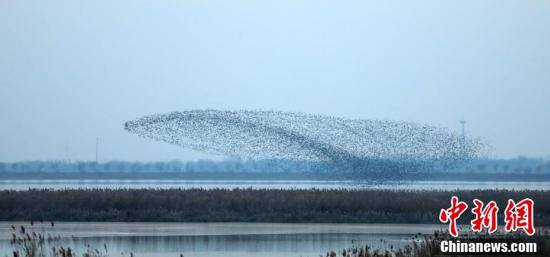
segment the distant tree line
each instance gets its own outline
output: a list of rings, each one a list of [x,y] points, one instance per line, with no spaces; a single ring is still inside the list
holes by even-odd
[[[126,172],[199,173],[293,173],[329,173],[344,169],[362,170],[358,166],[369,166],[368,171],[372,173],[380,172],[386,174],[390,173],[394,174],[407,173],[411,170],[415,172],[432,172],[504,174],[550,174],[550,162],[542,159],[520,157],[513,159],[486,159],[476,160],[453,167],[439,167],[435,165],[422,170],[416,167],[410,168],[416,164],[412,163],[405,164],[382,160],[369,160],[343,165],[333,166],[318,162],[285,160],[240,160],[234,159],[218,161],[207,160],[189,161],[185,162],[179,161],[145,162],[112,161],[99,163],[87,161],[31,161],[7,163],[0,163],[0,172],[44,172],[48,173],[61,172],[78,172],[82,173],[101,172]]]
[[[127,221],[220,222],[332,222],[375,223],[438,223],[437,216],[441,208],[450,208],[450,199],[454,194],[470,205],[475,197],[486,202],[494,200],[503,211],[508,199],[521,200],[528,197],[535,201],[535,226],[550,226],[550,191],[465,190],[461,191],[403,191],[381,190],[269,190],[235,189],[231,190],[219,189],[212,190],[196,189],[172,189],[162,190],[140,189],[131,190],[125,189],[97,189],[95,190],[59,190],[0,191],[0,220],[7,221],[33,220],[38,221]],[[473,215],[468,210],[460,221],[467,224]]]
[[[485,173],[494,174],[498,173],[521,174],[550,174],[550,161],[539,158],[533,158],[520,157],[512,159],[482,159],[473,161],[452,171],[455,171],[469,173]]]
[[[301,161],[279,160],[258,160],[252,161],[230,160],[217,161],[207,160],[199,160],[186,162],[178,161],[144,162],[112,161],[100,163],[89,161],[77,161],[73,162],[65,161],[31,161],[8,163],[0,163],[0,172],[188,172],[192,173],[203,172],[243,172],[247,173],[266,172],[272,173],[281,172],[306,172],[313,171],[314,167],[313,162]]]

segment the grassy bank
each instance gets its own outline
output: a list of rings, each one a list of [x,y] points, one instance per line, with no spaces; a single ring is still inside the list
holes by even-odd
[[[471,201],[476,198],[486,201],[495,200],[502,209],[506,206],[506,200],[511,199],[519,200],[528,197],[535,201],[535,225],[550,226],[550,191],[473,190],[448,192],[430,191],[399,191],[377,190],[352,191],[344,190],[254,190],[250,189],[230,190],[219,189],[215,190],[190,189],[150,190],[145,189],[127,190],[65,190],[59,191],[41,190],[19,191],[0,191],[0,220],[6,221],[25,220],[90,221],[168,221],[191,222],[325,222],[370,223],[436,223],[439,209],[448,208],[451,196],[456,195],[471,205]],[[463,221],[468,223],[468,217],[463,217]]]

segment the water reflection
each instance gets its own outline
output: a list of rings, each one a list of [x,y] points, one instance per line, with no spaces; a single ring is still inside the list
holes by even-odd
[[[233,256],[237,257],[250,256],[269,256],[273,257],[304,256],[318,256],[332,250],[338,250],[355,245],[369,245],[375,249],[387,249],[391,246],[400,247],[410,242],[412,235],[348,234],[257,234],[253,235],[213,235],[191,236],[144,236],[110,237],[68,238],[61,239],[61,245],[70,247],[80,253],[85,251],[87,245],[101,249],[105,246],[111,255],[128,255],[132,253],[136,256],[172,256],[176,257],[182,254],[186,256]],[[10,253],[12,248],[7,240],[1,240],[0,247],[2,253]]]
[[[24,223],[15,224],[19,231],[19,226],[24,225],[27,231],[60,237],[59,245],[75,249],[80,253],[86,250],[87,244],[100,251],[105,245],[111,256],[129,255],[150,257],[157,256],[177,257],[182,253],[187,257],[233,256],[237,257],[260,256],[278,257],[299,256],[318,256],[332,250],[340,250],[355,245],[368,245],[376,249],[387,249],[392,246],[399,247],[411,242],[413,235],[417,233],[430,233],[443,227],[438,225],[388,224],[299,224],[277,223],[139,223],[61,222],[52,227],[47,223],[38,222],[32,227]],[[11,222],[0,222],[0,253],[4,255],[13,251],[9,241],[11,237]]]

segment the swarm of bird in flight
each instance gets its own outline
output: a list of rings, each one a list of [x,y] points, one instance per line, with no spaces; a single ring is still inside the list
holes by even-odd
[[[187,111],[152,115],[126,122],[123,127],[128,131],[137,135],[207,153],[257,160],[264,159],[275,159],[298,160],[333,163],[335,164],[356,163],[368,165],[369,161],[376,160],[390,161],[394,163],[452,163],[477,157],[485,147],[481,140],[456,133],[440,127],[420,124],[412,122],[339,118],[330,116],[278,111],[255,111],[191,110]]]

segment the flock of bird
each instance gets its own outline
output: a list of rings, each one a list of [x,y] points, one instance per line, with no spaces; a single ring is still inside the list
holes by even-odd
[[[373,160],[412,164],[417,163],[453,163],[473,158],[479,155],[485,147],[481,140],[465,136],[440,127],[400,121],[353,119],[311,114],[276,111],[258,111],[190,110],[186,111],[152,115],[126,122],[123,127],[128,131],[140,136],[208,153],[255,160],[266,159],[277,159],[317,161],[339,164],[352,163],[367,164]]]

